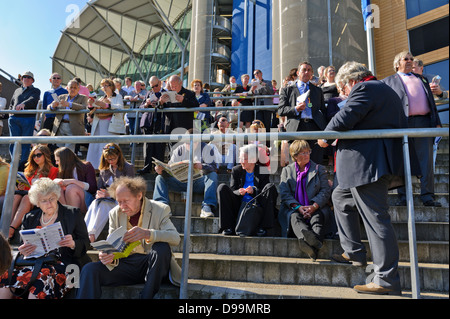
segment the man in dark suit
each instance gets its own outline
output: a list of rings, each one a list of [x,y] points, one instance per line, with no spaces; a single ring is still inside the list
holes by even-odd
[[[178,76],[174,75],[170,77],[168,82],[170,85],[171,90],[176,92],[176,103],[171,102],[168,94],[162,94],[160,100],[160,104],[165,108],[190,108],[199,107],[199,104],[193,91],[188,90],[182,86],[182,79]],[[182,112],[178,113],[167,113],[165,121],[166,133],[171,133],[175,129],[184,129],[183,133],[193,127],[193,123],[194,117],[193,112]]]
[[[140,126],[144,134],[148,135],[159,134],[164,134],[165,130],[164,123],[165,118],[162,112],[158,111],[159,104],[160,104],[159,100],[165,90],[162,88],[161,81],[157,76],[152,76],[149,81],[151,88],[148,92],[140,108],[155,108],[155,112],[147,112],[142,115]],[[145,162],[144,168],[139,170],[136,172],[140,175],[152,172],[152,157],[164,162],[164,159],[166,143],[146,143]]]
[[[414,128],[441,127],[441,124],[432,92],[427,79],[419,74],[412,73],[413,63],[413,57],[411,53],[407,51],[403,51],[394,58],[394,68],[397,73],[382,80],[396,92],[400,98],[405,114],[408,118],[408,128]],[[425,206],[429,206],[442,207],[441,203],[435,201],[434,193],[433,145],[434,140],[434,137],[412,138],[411,142],[420,160],[421,180],[421,199]],[[398,189],[399,197],[398,206],[406,206],[406,193],[405,188]]]
[[[256,69],[253,74],[256,80],[258,80],[261,88],[257,88],[257,86],[251,86],[251,91],[254,96],[259,95],[274,95],[273,87],[271,81],[264,80],[262,70]],[[256,118],[264,123],[267,132],[269,132],[272,125],[274,111],[266,110],[258,110],[256,113]],[[258,99],[258,105],[273,105],[273,98],[265,98],[263,99]]]
[[[331,257],[337,262],[351,263],[355,266],[363,266],[367,264],[365,247],[361,240],[359,219],[360,215],[365,227],[372,253],[374,268],[374,275],[372,281],[365,285],[358,285],[353,288],[362,293],[387,294],[400,294],[401,290],[398,269],[399,252],[395,233],[390,221],[388,199],[388,190],[404,183],[403,176],[402,146],[401,139],[379,138],[381,139],[342,139],[337,142],[336,172],[338,185],[333,192],[332,197],[341,245],[344,251],[342,255],[335,254]],[[406,128],[407,120],[397,94],[385,84],[375,79],[364,65],[356,62],[346,62],[338,72],[338,78],[344,84],[345,93],[348,97],[346,104],[329,122],[324,131],[338,131]]]
[[[286,116],[285,128],[287,132],[308,131],[323,131],[327,123],[325,117],[326,109],[322,90],[309,82],[313,74],[313,70],[312,65],[308,62],[300,62],[297,73],[298,77],[297,81],[292,85],[282,88],[280,92],[280,98],[278,110],[279,117]],[[321,164],[323,160],[323,149],[317,144],[317,140],[308,140],[312,151],[311,158],[314,162]],[[298,98],[309,90],[309,95],[305,101],[299,101]]]

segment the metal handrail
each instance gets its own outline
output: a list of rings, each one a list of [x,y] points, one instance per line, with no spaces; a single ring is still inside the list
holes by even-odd
[[[236,133],[233,138],[237,141],[257,140],[333,139],[358,139],[381,138],[402,138],[403,146],[408,216],[408,231],[410,254],[412,293],[414,299],[420,298],[420,287],[418,269],[414,206],[413,201],[408,139],[410,137],[424,137],[449,136],[449,130],[444,128],[425,128],[421,129],[370,130],[341,132],[322,131],[300,132]],[[21,150],[21,144],[44,143],[54,143],[54,137],[0,137],[0,144],[15,144],[11,167],[8,178],[8,183],[0,223],[0,232],[7,235],[11,218],[15,183]],[[133,156],[135,143],[159,143],[184,141],[190,143],[193,150],[193,142],[208,142],[216,139],[217,135],[207,133],[187,135],[179,134],[173,134],[113,136],[117,144],[133,143]],[[173,108],[156,109],[152,108],[144,109],[139,108],[131,109],[97,110],[98,113],[126,113],[133,112],[138,113],[159,111],[168,113],[179,112],[225,111],[238,110],[238,123],[241,110],[276,110],[278,105],[256,106],[257,99],[278,97],[274,95],[266,96],[258,95],[245,97],[256,101],[254,106],[217,107]],[[192,206],[192,179],[193,161],[191,157],[189,171],[185,215],[182,272],[182,280],[180,290],[180,298],[187,299],[188,271],[189,263],[191,214]],[[78,136],[62,137],[58,136],[58,141],[62,143],[73,143],[77,144],[94,143],[107,143],[111,141],[111,136]],[[88,109],[79,111],[65,110],[51,111],[50,110],[31,110],[14,111],[8,110],[0,111],[0,114],[34,114],[38,113],[65,114],[89,113]],[[222,96],[218,97],[211,97],[212,100],[221,99],[243,99],[236,96]],[[444,100],[439,100],[440,104],[448,103],[448,99]],[[136,120],[135,133],[137,132],[138,121]],[[225,92],[213,92],[222,95]],[[134,163],[134,156],[131,157]]]
[[[237,133],[234,138],[239,141],[263,139],[268,140],[323,139],[357,139],[380,138],[402,138],[405,170],[408,217],[408,232],[410,252],[412,294],[415,299],[420,298],[420,285],[418,268],[416,234],[415,229],[415,221],[409,153],[408,137],[422,137],[449,136],[449,130],[445,128],[428,128],[424,129],[366,130],[360,131],[338,132],[329,131],[293,132]],[[7,189],[0,222],[1,231],[5,236],[8,232],[11,216],[14,190],[21,149],[21,144],[40,143],[54,143],[54,137],[18,137],[0,138],[0,144],[9,143],[15,144],[11,168],[9,173]],[[191,221],[193,180],[192,179],[193,161],[191,152],[190,157],[187,196],[185,214],[185,222],[183,248],[182,277],[180,292],[180,298],[185,299],[187,295],[190,244],[190,227]],[[218,136],[211,134],[194,134],[190,135],[176,134],[169,135],[163,134],[159,135],[127,136],[114,136],[115,143],[137,143],[141,142],[156,143],[188,140],[192,150],[194,141],[201,141],[206,142],[214,140]],[[58,137],[61,143],[106,143],[111,141],[111,136],[73,136],[69,137]]]

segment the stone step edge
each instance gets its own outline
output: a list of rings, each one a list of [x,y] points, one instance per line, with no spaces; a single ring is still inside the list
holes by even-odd
[[[247,255],[228,255],[224,254],[202,253],[197,253],[189,252],[189,259],[198,260],[231,261],[229,260],[244,262],[250,261],[251,262],[283,263],[298,264],[333,264],[343,266],[353,267],[352,265],[335,262],[329,259],[318,259],[313,262],[310,258],[292,257],[263,256]],[[418,267],[421,268],[436,269],[449,270],[449,264],[423,263],[418,262]],[[183,253],[179,252],[173,252],[173,254],[178,261],[182,261]],[[405,267],[410,268],[410,262],[398,262],[399,267]],[[88,250],[87,255],[98,255],[98,250]],[[368,265],[372,264],[372,262],[368,260]]]
[[[351,287],[321,286],[309,285],[269,284],[220,280],[192,279],[188,279],[188,284],[187,291],[189,299],[275,299],[412,299],[412,292],[409,290],[403,290],[401,296],[376,295],[362,294],[358,293]],[[160,290],[154,298],[167,299],[179,299],[179,288],[169,284],[162,284]],[[136,285],[113,287],[101,287],[108,296],[108,290],[118,290],[126,288],[129,292],[135,290],[133,295],[137,295],[143,288],[144,284],[136,284]],[[450,294],[436,292],[420,291],[420,299],[448,299]]]
[[[342,266],[355,267],[351,265],[335,262],[329,259],[317,259],[314,263],[310,258],[290,257],[282,257],[264,256],[242,255],[226,255],[203,253],[189,253],[189,259],[205,260],[228,261],[232,260],[235,261],[267,262],[276,262],[302,264],[319,264],[324,263],[329,264],[344,265]],[[422,263],[418,263],[419,268],[440,269],[445,270],[449,270],[449,264]],[[399,267],[410,267],[410,262],[398,262]],[[183,254],[175,252],[174,254],[175,258],[181,260]],[[372,264],[372,262],[368,261],[368,265]]]

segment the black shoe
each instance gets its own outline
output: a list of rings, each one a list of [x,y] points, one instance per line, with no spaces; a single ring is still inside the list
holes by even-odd
[[[267,231],[264,229],[260,228],[260,230],[259,228],[256,234],[258,237],[265,237],[267,235]]]
[[[393,205],[398,206],[407,206],[407,204],[406,200],[400,200],[398,201]]]
[[[331,257],[331,259],[339,263],[352,264],[353,266],[360,267],[364,267],[368,264],[367,263],[365,260],[364,262],[356,261],[352,260],[343,253],[341,254],[333,254]]]
[[[227,229],[223,230],[222,234],[228,236],[235,234],[233,233],[235,232],[231,229]]]
[[[423,203],[425,207],[426,206],[431,206],[438,207],[442,207],[442,204],[439,202],[433,200],[429,200]]]
[[[140,175],[148,174],[152,172],[152,169],[150,165],[147,165],[142,168],[143,169],[137,170],[137,174]]]

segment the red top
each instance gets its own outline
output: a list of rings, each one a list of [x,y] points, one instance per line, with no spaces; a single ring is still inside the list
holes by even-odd
[[[47,177],[53,180],[53,179],[57,178],[58,174],[58,168],[56,167],[52,167],[49,172],[48,176],[43,176],[41,173],[38,178]],[[36,169],[36,171],[32,176],[28,177],[27,178],[27,179],[31,186],[32,184],[32,180],[36,177],[37,171]],[[24,189],[27,190],[29,190],[29,188]]]

